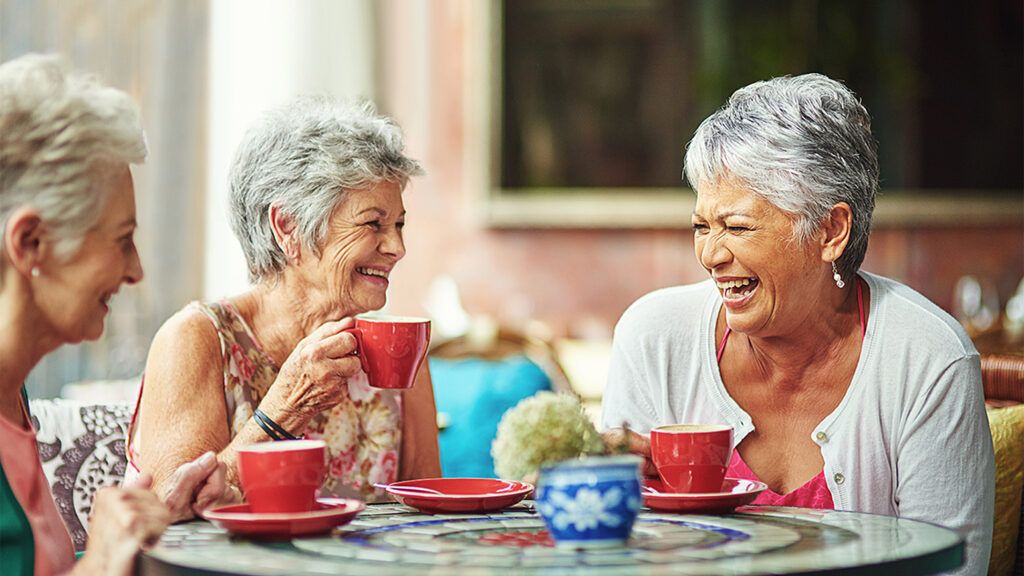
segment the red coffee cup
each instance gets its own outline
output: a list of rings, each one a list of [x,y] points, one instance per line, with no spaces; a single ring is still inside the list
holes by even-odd
[[[664,485],[676,493],[719,493],[732,455],[733,429],[726,425],[676,424],[657,427],[651,430],[650,436],[652,460]]]
[[[307,512],[313,509],[317,492],[324,478],[326,445],[322,440],[285,440],[250,445],[238,448],[240,484],[253,513],[296,513]]]
[[[362,369],[367,375],[370,386],[388,389],[407,389],[413,386],[417,372],[426,354],[430,338],[431,327],[430,320],[422,318],[388,316],[356,317],[356,328],[349,330],[357,337],[358,349]]]

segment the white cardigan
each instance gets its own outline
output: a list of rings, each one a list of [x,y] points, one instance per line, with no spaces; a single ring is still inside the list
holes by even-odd
[[[957,530],[967,541],[965,565],[957,574],[985,574],[990,556],[994,499],[994,456],[983,397],[978,352],[957,322],[917,292],[893,280],[861,272],[871,293],[869,318],[863,348],[854,376],[843,400],[813,431],[810,439],[820,446],[827,483],[836,509],[891,515],[927,521]],[[602,422],[604,429],[621,426],[624,421],[634,430],[646,434],[654,426],[671,423],[722,423],[734,426],[737,445],[754,429],[750,416],[726,393],[716,361],[715,322],[723,301],[711,280],[697,284],[661,289],[640,298],[624,313],[615,330],[608,382],[603,401]]]

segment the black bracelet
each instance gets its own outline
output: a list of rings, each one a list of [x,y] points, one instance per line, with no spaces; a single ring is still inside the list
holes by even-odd
[[[282,440],[294,440],[298,438],[285,430],[278,424],[271,419],[257,407],[253,414],[257,423],[264,431],[269,436],[275,441]]]

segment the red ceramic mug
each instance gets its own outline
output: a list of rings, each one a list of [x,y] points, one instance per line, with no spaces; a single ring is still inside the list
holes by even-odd
[[[313,509],[317,492],[323,480],[326,468],[325,462],[326,444],[321,440],[305,440],[267,442],[245,446],[238,449],[238,465],[241,486],[252,513],[297,513],[308,512]]]
[[[732,454],[733,428],[724,425],[677,424],[657,427],[651,430],[650,437],[652,460],[664,485],[675,493],[713,493],[720,492]]]
[[[367,375],[370,386],[388,389],[407,389],[413,386],[417,372],[426,354],[430,338],[431,327],[430,320],[416,317],[376,316],[372,317],[356,317],[356,328],[349,330],[357,337],[358,351],[362,369]]]

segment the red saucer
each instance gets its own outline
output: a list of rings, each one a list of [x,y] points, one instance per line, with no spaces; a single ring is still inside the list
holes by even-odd
[[[643,502],[646,506],[655,510],[673,512],[712,514],[727,514],[739,506],[748,504],[767,488],[765,483],[735,478],[725,478],[721,492],[713,493],[668,493],[660,480],[648,478],[644,480]],[[657,492],[652,494],[651,489]]]
[[[401,503],[427,513],[462,512],[486,512],[499,510],[517,503],[531,493],[535,487],[527,483],[489,478],[429,478],[397,482],[386,486],[385,490]]]
[[[220,507],[205,511],[202,516],[214,524],[235,534],[270,539],[284,539],[327,532],[337,526],[347,523],[365,508],[365,504],[358,500],[331,498],[317,499],[314,510],[303,513],[252,513],[248,503]]]

